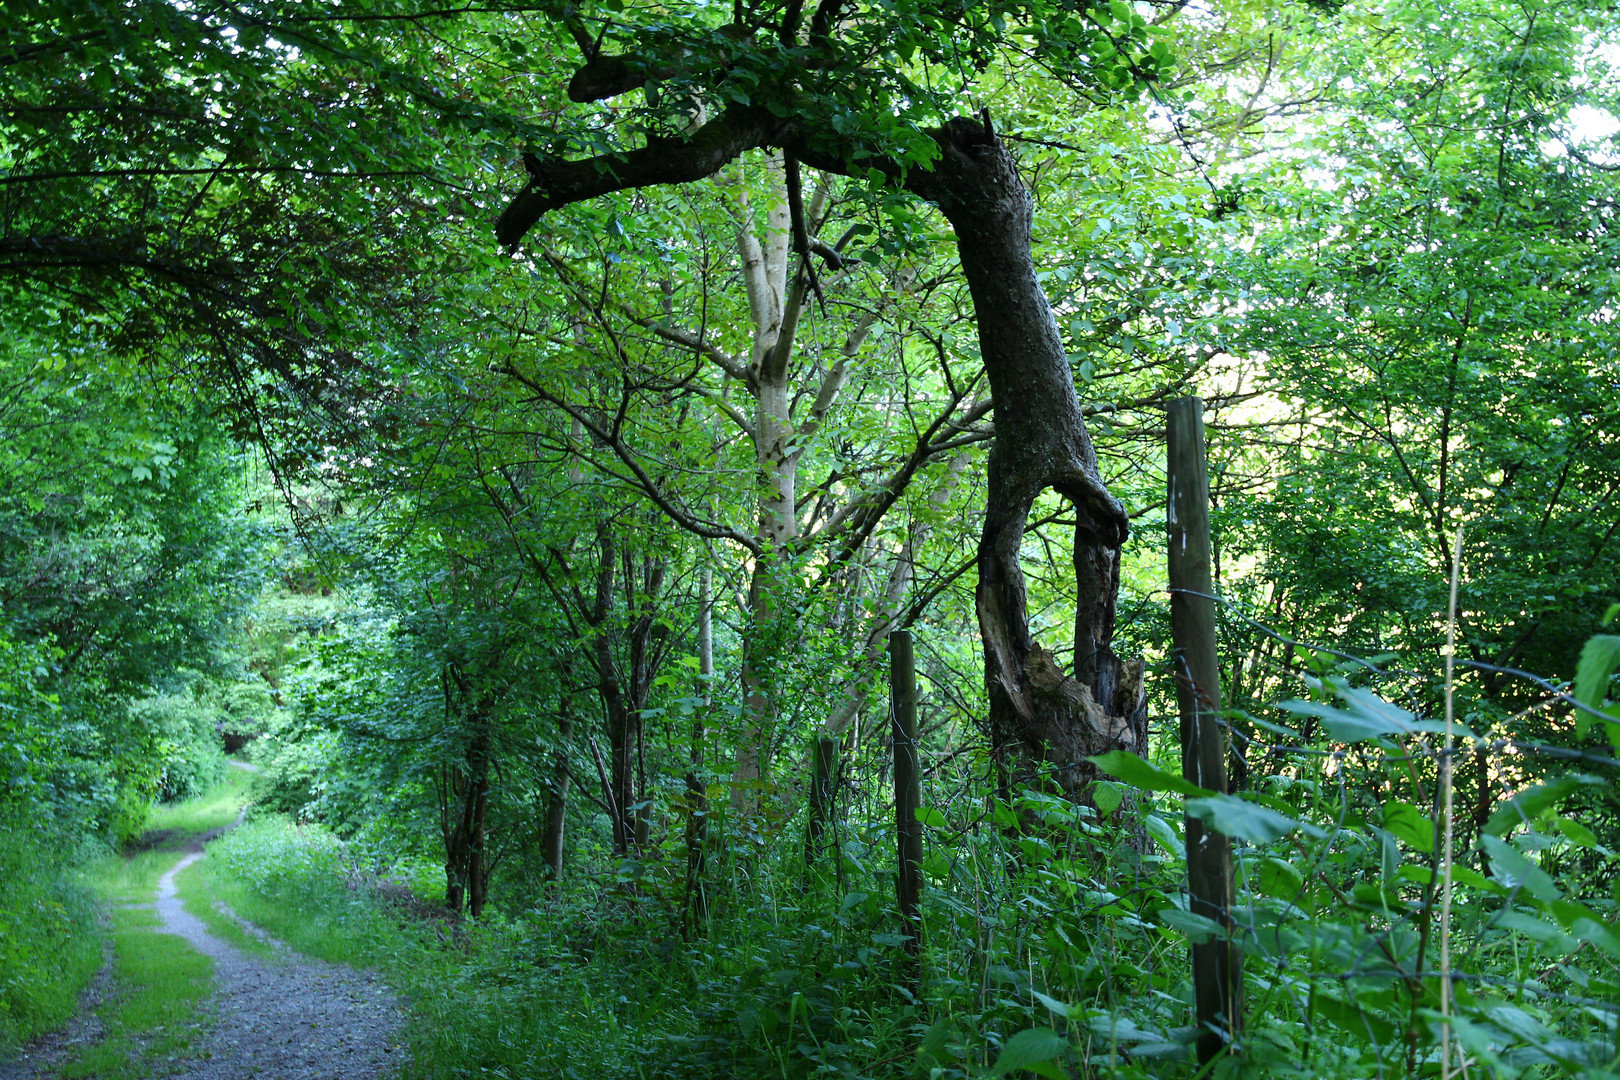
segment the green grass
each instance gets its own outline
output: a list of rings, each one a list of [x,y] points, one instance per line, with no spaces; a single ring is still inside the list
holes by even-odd
[[[62,1079],[89,1077],[128,1080],[147,1075],[154,1063],[192,1047],[200,1027],[200,1009],[212,986],[212,962],[175,936],[155,932],[159,924],[154,911],[125,909],[127,905],[153,902],[160,877],[178,862],[200,834],[232,824],[251,795],[252,775],[232,768],[224,781],[197,798],[155,808],[144,835],[125,853],[108,854],[87,864],[79,875],[80,891],[111,910],[114,986],[98,1010],[106,1036],[101,1044],[84,1050],[61,1070]],[[56,970],[44,973],[54,978],[47,1009],[35,1006],[44,1019],[25,1026],[17,1024],[21,1039],[61,1024],[71,1016],[79,993],[99,967],[101,938],[92,932],[93,920],[84,918],[56,951],[64,958]],[[206,895],[184,897],[190,910],[204,918],[211,929],[239,944],[249,939],[214,910]],[[253,941],[243,947],[257,951],[265,948]]]
[[[199,797],[178,803],[157,806],[147,827],[153,832],[173,831],[188,837],[232,824],[251,796],[255,776],[239,768],[229,768],[223,781]]]
[[[79,993],[101,966],[105,932],[100,923],[94,895],[71,869],[71,854],[61,846],[40,842],[37,823],[0,819],[0,1059],[12,1048],[64,1023],[75,1013]]]
[[[100,1080],[133,1080],[149,1075],[153,1064],[193,1048],[201,1032],[200,1008],[212,989],[213,962],[173,936],[154,932],[159,922],[154,912],[144,910],[118,910],[113,915],[116,989],[98,1011],[106,1037],[61,1067],[62,1080],[96,1077]]]
[[[423,946],[402,935],[400,926],[366,891],[345,889],[340,844],[325,831],[300,829],[278,818],[249,822],[218,843],[209,856],[181,874],[182,894],[191,910],[215,929],[231,922],[212,909],[212,899],[224,901],[234,912],[300,952],[328,961],[363,966],[395,965],[402,950],[416,957]],[[247,937],[233,925],[228,932],[234,942]]]
[[[105,856],[86,867],[85,879],[105,901],[114,904],[143,903],[153,899],[159,879],[191,845],[198,835],[233,823],[250,796],[253,777],[241,770],[231,769],[223,782],[195,799],[155,808],[148,829],[127,854]]]

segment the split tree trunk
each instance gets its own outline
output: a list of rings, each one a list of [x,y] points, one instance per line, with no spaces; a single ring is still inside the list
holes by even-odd
[[[1120,662],[1112,648],[1121,546],[1128,532],[1128,517],[1101,480],[1056,322],[1036,276],[1030,250],[1033,201],[1017,172],[1015,161],[987,124],[959,117],[931,134],[943,153],[930,169],[827,150],[828,127],[806,102],[807,113],[787,118],[757,106],[732,106],[673,145],[668,142],[579,161],[529,159],[530,183],[510,203],[495,225],[499,242],[514,249],[528,230],[549,210],[618,190],[702,179],[750,148],[783,148],[804,164],[836,173],[865,175],[873,168],[938,206],[952,225],[974,303],[982,355],[994,397],[996,437],[989,461],[986,518],[978,553],[977,610],[983,641],[992,738],[1000,760],[1028,776],[1049,773],[1071,796],[1086,800],[1095,771],[1084,758],[1114,748],[1141,749],[1146,737],[1140,661]],[[1049,487],[1073,502],[1078,522],[1073,543],[1076,579],[1075,672],[1066,676],[1031,636],[1019,556],[1027,519],[1036,498]],[[739,761],[739,780],[763,773],[764,753],[753,762]],[[612,96],[634,87],[617,83],[588,90],[592,98]]]
[[[951,223],[974,304],[981,350],[995,403],[995,439],[989,458],[986,515],[978,551],[977,612],[983,644],[992,741],[999,759],[1025,774],[1050,773],[1071,796],[1087,800],[1095,769],[1083,759],[1113,748],[1140,749],[1146,740],[1141,661],[1121,663],[1111,647],[1119,578],[1119,549],[1129,530],[1124,508],[1106,491],[1082,416],[1065,348],[1030,255],[1033,199],[1019,177],[1014,160],[989,128],[960,118],[936,134],[944,155],[931,173],[912,172],[907,186],[935,203]],[[1026,523],[1036,498],[1050,487],[1073,502],[1078,520],[1074,540],[1077,604],[1074,635],[1076,664],[1066,677],[1030,634],[1020,554]]]

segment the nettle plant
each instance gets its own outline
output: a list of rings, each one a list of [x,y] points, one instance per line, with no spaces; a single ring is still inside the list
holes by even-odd
[[[1620,746],[1620,709],[1606,699],[1611,676],[1620,665],[1620,637],[1600,636],[1589,642],[1569,693],[1548,685],[1548,698],[1571,717],[1572,744],[1479,736],[1463,721],[1427,718],[1391,700],[1402,687],[1366,662],[1316,656],[1305,698],[1281,702],[1272,718],[1231,711],[1228,720],[1262,736],[1246,745],[1252,788],[1233,795],[1205,790],[1128,752],[1101,754],[1094,763],[1123,784],[1100,784],[1096,811],[1029,788],[1006,803],[952,797],[938,784],[921,816],[929,826],[929,992],[938,1007],[920,1033],[922,1057],[939,1077],[1028,1070],[1044,1076],[1193,1076],[1188,945],[1228,934],[1221,925],[1189,910],[1182,888],[1187,860],[1179,822],[1184,814],[1235,839],[1234,940],[1245,957],[1245,1031],[1206,1074],[1235,1076],[1614,1075],[1620,1002],[1620,938],[1615,923],[1612,790],[1616,761],[1593,747],[1596,727]],[[1468,789],[1451,799],[1452,762],[1469,762]]]

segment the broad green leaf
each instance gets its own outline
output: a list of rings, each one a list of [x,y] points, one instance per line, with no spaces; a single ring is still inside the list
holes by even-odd
[[[1065,1037],[1047,1028],[1033,1028],[1019,1032],[1006,1041],[991,1072],[995,1076],[1004,1076],[1021,1069],[1031,1071],[1043,1076],[1064,1078],[1063,1072],[1050,1064],[1068,1051],[1071,1042]]]
[[[937,808],[929,807],[919,807],[913,812],[917,821],[927,827],[944,829],[948,826],[947,818]]]
[[[1395,802],[1384,805],[1383,827],[1400,840],[1417,851],[1427,854],[1434,852],[1435,823],[1423,810],[1409,803]]]
[[[1541,1045],[1553,1037],[1553,1033],[1543,1024],[1518,1007],[1505,1003],[1486,1007],[1483,1011],[1493,1024],[1518,1039],[1533,1045]]]
[[[1616,669],[1620,667],[1620,635],[1594,635],[1585,644],[1578,664],[1574,687],[1576,700],[1594,708],[1602,704],[1607,692],[1610,679]]]
[[[1312,836],[1322,836],[1322,830],[1267,808],[1231,795],[1210,795],[1186,800],[1186,813],[1215,831],[1254,844],[1271,843],[1299,828]]]
[[[1499,1035],[1490,1028],[1455,1014],[1442,1018],[1436,1010],[1420,1009],[1419,1013],[1426,1021],[1432,1037],[1438,1041],[1443,1023],[1458,1044],[1482,1062],[1497,1064],[1499,1060],[1495,1052],[1501,1040]]]
[[[1291,863],[1279,858],[1269,856],[1258,861],[1250,871],[1254,890],[1262,895],[1294,901],[1303,887],[1304,878],[1300,870]]]
[[[1493,921],[1495,926],[1521,934],[1540,945],[1548,955],[1564,955],[1577,945],[1572,937],[1552,922],[1523,911],[1509,910],[1501,912]]]
[[[1561,817],[1556,821],[1556,826],[1563,835],[1578,847],[1587,848],[1596,848],[1600,846],[1596,837],[1586,826],[1568,818]]]
[[[1376,1043],[1391,1043],[1397,1034],[1395,1025],[1376,1012],[1357,1003],[1339,998],[1330,993],[1325,992],[1315,996],[1312,1001],[1315,1010],[1321,1013],[1337,1027],[1359,1038],[1369,1038]]]
[[[1568,932],[1580,940],[1593,945],[1615,958],[1620,959],[1620,935],[1601,917],[1585,905],[1576,901],[1559,899],[1548,903],[1548,909]]]
[[[1603,786],[1605,782],[1598,777],[1576,773],[1533,785],[1517,793],[1497,806],[1483,828],[1483,833],[1500,836],[1517,826],[1531,822],[1544,810],[1554,805],[1583,786]]]
[[[1519,850],[1497,836],[1488,835],[1481,837],[1481,845],[1492,859],[1492,870],[1495,877],[1509,876],[1514,884],[1522,887],[1537,899],[1549,901],[1559,899],[1561,892],[1548,874],[1525,857]]]
[[[1055,1014],[1066,1019],[1071,1018],[1073,1011],[1070,1006],[1039,991],[1031,990],[1032,994],[1042,1005]]]
[[[1208,796],[1214,794],[1185,779],[1159,769],[1132,753],[1125,751],[1113,751],[1086,759],[1105,772],[1135,787],[1149,791],[1168,791],[1192,797]]]
[[[1209,917],[1175,908],[1165,908],[1158,912],[1158,918],[1167,926],[1185,935],[1192,944],[1200,944],[1226,936],[1226,929]]]
[[[1443,734],[1447,727],[1440,721],[1418,719],[1412,712],[1384,700],[1370,689],[1350,686],[1342,677],[1321,681],[1309,680],[1312,684],[1330,692],[1343,703],[1343,708],[1316,701],[1291,700],[1278,703],[1278,707],[1293,713],[1318,717],[1330,739],[1350,743],[1388,737],[1398,737],[1422,732]],[[1453,723],[1452,732],[1459,737],[1472,738],[1472,732],[1464,726]]]
[[[1121,785],[1108,781],[1098,781],[1093,785],[1092,798],[1098,812],[1105,816],[1112,814],[1122,804],[1124,792]]]
[[[1595,635],[1589,639],[1584,647],[1578,664],[1574,687],[1576,699],[1590,708],[1599,708],[1607,694],[1611,677],[1620,663],[1620,635]],[[1577,735],[1584,736],[1595,721],[1590,713],[1577,709],[1575,715]],[[1606,724],[1609,741],[1620,752],[1620,716]]]
[[[1146,831],[1168,854],[1178,858],[1185,858],[1184,844],[1177,836],[1171,825],[1158,815],[1149,814],[1144,817],[1143,822]]]

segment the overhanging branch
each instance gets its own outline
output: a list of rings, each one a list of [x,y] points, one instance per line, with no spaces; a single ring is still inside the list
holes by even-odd
[[[786,123],[762,108],[732,106],[684,139],[655,140],[641,149],[571,161],[554,158],[526,158],[531,181],[512,200],[496,222],[496,237],[503,247],[512,251],[544,214],[556,208],[619,191],[659,185],[697,182],[713,174],[745,151],[778,142]]]

